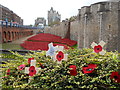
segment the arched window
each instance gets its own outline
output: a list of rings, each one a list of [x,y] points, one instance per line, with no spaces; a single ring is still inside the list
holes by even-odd
[[[7,34],[4,30],[3,35],[3,42],[7,42]]]
[[[9,30],[8,33],[8,41],[11,41],[11,34]]]

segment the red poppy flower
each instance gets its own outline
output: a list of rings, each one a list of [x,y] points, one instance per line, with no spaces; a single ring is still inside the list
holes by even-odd
[[[28,63],[30,64],[32,59],[33,60],[34,60],[34,56],[33,58],[28,58]]]
[[[9,68],[6,72],[7,75],[10,75],[10,70]]]
[[[23,70],[25,67],[25,65],[23,64],[19,66],[18,65],[18,70]]]
[[[110,79],[113,79],[116,83],[120,83],[120,74],[117,72],[112,72],[111,77],[110,75]]]
[[[36,71],[34,66],[30,66],[29,71],[29,76],[32,76],[36,74]]]
[[[90,64],[86,67],[82,67],[83,74],[84,73],[92,73],[97,66],[96,64]]]
[[[96,46],[95,45],[94,50],[97,54],[98,53],[102,51],[102,46],[100,45]]]
[[[69,70],[70,74],[70,75],[74,76],[78,75],[77,74],[76,66],[75,65],[71,65],[68,67],[72,70]]]
[[[57,60],[60,61],[64,58],[64,53],[61,51],[60,50],[56,56]]]

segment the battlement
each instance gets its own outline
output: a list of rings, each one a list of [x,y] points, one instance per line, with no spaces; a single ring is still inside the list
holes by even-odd
[[[101,12],[105,12],[117,10],[120,10],[120,2],[111,2],[108,1],[104,2],[99,2],[92,4],[89,6],[80,7],[82,8],[78,10],[78,15],[83,15],[88,14]]]

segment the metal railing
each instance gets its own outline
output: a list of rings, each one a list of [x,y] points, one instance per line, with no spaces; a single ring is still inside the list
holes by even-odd
[[[0,21],[0,26],[8,28],[6,27],[15,27],[19,28],[32,29],[43,29],[40,27],[35,27],[27,25],[21,25],[17,23],[5,21]]]

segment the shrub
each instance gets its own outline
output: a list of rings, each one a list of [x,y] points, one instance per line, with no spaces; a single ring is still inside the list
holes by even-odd
[[[35,88],[48,89],[55,90],[74,89],[84,88],[95,89],[103,89],[116,88],[120,88],[120,81],[119,83],[120,78],[120,74],[118,73],[113,73],[116,72],[120,72],[120,53],[116,52],[106,52],[106,54],[104,55],[94,53],[93,54],[91,49],[80,49],[82,50],[74,49],[68,49],[70,50],[65,50],[64,52],[69,54],[68,56],[68,60],[66,61],[62,61],[62,64],[58,64],[51,59],[50,57],[46,57],[46,51],[38,52],[30,51],[34,53],[33,54],[29,54],[31,53],[24,55],[24,56],[17,53],[12,53],[16,55],[15,60],[10,60],[7,62],[3,62],[5,63],[0,65],[4,68],[2,68],[2,87],[5,88]],[[29,75],[24,73],[24,69],[22,70],[18,70],[17,67],[23,64],[27,67],[29,66],[28,62],[28,58],[32,58],[33,56],[37,61],[37,67],[41,67],[41,69],[38,74],[34,75],[32,78],[31,82],[29,84],[28,81]],[[72,70],[71,71],[69,67],[74,67],[73,73],[76,72],[76,74],[71,74]],[[6,71],[8,72],[6,75]]]

